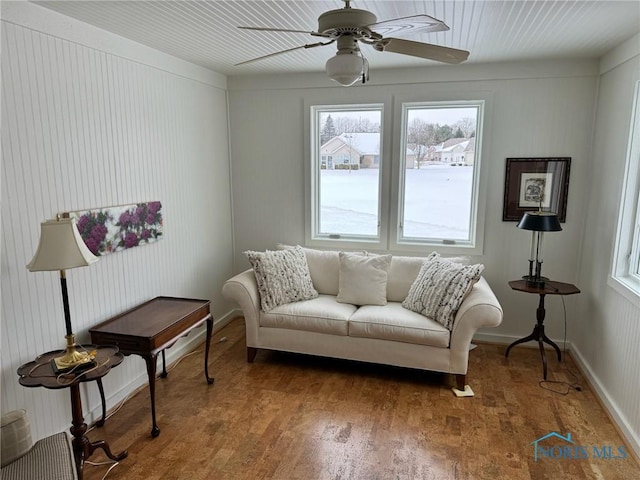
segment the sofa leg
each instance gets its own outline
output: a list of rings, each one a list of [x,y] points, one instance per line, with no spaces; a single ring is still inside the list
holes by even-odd
[[[254,347],[247,347],[247,362],[252,364],[256,356],[258,349]]]
[[[466,380],[466,375],[462,374],[457,374],[455,375],[456,379],[456,388],[459,390],[463,391],[465,390]]]

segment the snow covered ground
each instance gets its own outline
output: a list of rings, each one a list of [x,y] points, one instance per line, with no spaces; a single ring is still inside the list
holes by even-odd
[[[468,239],[470,217],[471,195],[473,168],[469,166],[432,165],[406,171],[405,207],[404,218],[404,237],[456,239]],[[321,170],[321,233],[377,235],[379,170],[375,169],[349,170]]]

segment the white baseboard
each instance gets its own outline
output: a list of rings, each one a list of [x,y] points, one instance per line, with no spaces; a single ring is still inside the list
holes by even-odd
[[[474,341],[497,344],[508,345],[523,337],[520,336],[480,333],[476,333],[473,338]],[[533,348],[539,349],[537,342],[531,341],[523,344],[519,344],[518,347]],[[564,340],[550,339],[562,350],[564,350]],[[566,349],[570,351],[571,344],[568,340],[566,343]],[[545,348],[553,348],[549,345],[545,344]]]
[[[117,405],[141,387],[148,385],[148,376],[145,368],[141,368],[138,374],[121,386],[118,390],[109,392],[105,391],[105,395],[107,407],[107,411]],[[206,328],[200,331],[194,332],[185,339],[176,343],[173,347],[166,350],[166,362],[168,366],[186,354],[193,350],[200,344],[204,342],[206,335]],[[102,417],[102,406],[98,395],[95,406],[92,406],[85,416],[85,420],[89,426]],[[214,334],[229,323],[231,320],[237,316],[237,311],[234,310],[215,320],[213,330]],[[85,388],[85,397],[88,389],[98,389],[94,386],[94,382],[88,382],[84,384]]]
[[[571,342],[566,341],[566,349],[571,353],[572,357],[580,369],[581,373],[585,376],[591,387],[612,420],[616,425],[620,433],[624,438],[635,454],[636,458],[640,458],[640,437],[634,430],[600,381],[594,373],[579,350]],[[494,334],[477,333],[473,339],[474,341],[508,345],[520,338],[514,336]],[[525,347],[538,348],[537,342],[533,342],[518,345],[518,347]],[[563,340],[559,340],[551,339],[563,350]],[[545,345],[546,349],[552,347]]]
[[[571,349],[572,357],[579,367],[610,416],[617,426],[620,432],[634,451],[636,458],[640,458],[640,436],[633,429],[627,420],[625,416],[619,409],[616,402],[610,396],[596,375],[592,371],[581,352],[572,344]]]

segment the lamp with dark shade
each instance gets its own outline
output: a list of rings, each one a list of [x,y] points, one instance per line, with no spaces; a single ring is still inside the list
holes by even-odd
[[[522,276],[530,286],[544,286],[545,281],[550,280],[541,275],[541,268],[543,261],[542,245],[544,232],[561,231],[562,229],[557,214],[550,212],[536,211],[525,212],[517,226],[518,228],[532,231],[531,246],[529,260],[529,270],[528,275]]]
[[[61,284],[66,331],[66,349],[63,355],[53,360],[57,371],[65,371],[92,363],[92,359],[88,353],[78,351],[76,347],[75,336],[72,331],[65,270],[86,266],[96,262],[98,258],[88,249],[80,235],[75,223],[75,219],[65,218],[59,218],[55,220],[49,220],[41,223],[41,233],[38,248],[31,262],[27,265],[27,269],[32,272],[43,271],[59,271]]]

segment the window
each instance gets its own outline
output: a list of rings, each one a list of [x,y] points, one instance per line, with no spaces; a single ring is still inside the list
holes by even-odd
[[[482,102],[439,103],[405,103],[402,107],[402,129],[398,243],[449,244],[473,245],[475,238],[475,232],[480,154],[479,143],[476,139],[481,137]]]
[[[308,144],[310,149],[306,214],[306,243],[313,246],[389,250],[409,253],[425,251],[426,245],[444,253],[465,249],[465,253],[478,254],[482,252],[483,220],[479,193],[482,127],[485,100],[461,100],[441,102],[405,102],[398,98],[392,108],[391,103],[331,106],[308,105],[310,116]]]
[[[379,238],[380,210],[380,183],[381,179],[379,167],[372,159],[379,157],[382,140],[381,128],[382,112],[382,105],[365,105],[367,106],[312,107],[312,176],[313,190],[312,223],[313,239],[343,239],[375,241]]]
[[[632,115],[627,156],[627,163],[625,171],[625,183],[621,199],[621,209],[619,218],[612,277],[636,295],[636,299],[640,297],[640,82],[636,82],[634,108]]]

